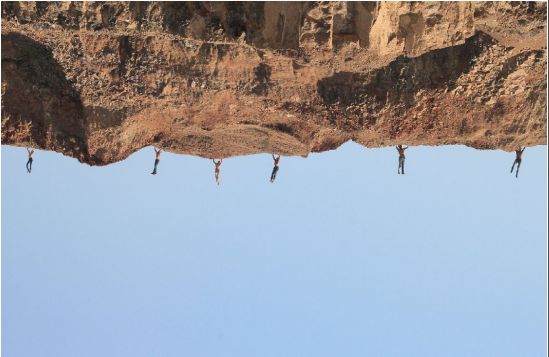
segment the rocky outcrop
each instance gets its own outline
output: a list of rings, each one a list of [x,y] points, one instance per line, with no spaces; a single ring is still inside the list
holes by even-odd
[[[2,2],[2,144],[28,146],[58,151],[91,165],[103,165],[122,160],[143,147],[153,144],[172,152],[207,157],[226,157],[266,152],[297,156],[332,149],[351,139],[370,148],[401,143],[411,145],[439,145],[462,144],[481,149],[513,150],[517,145],[529,146],[546,144],[547,136],[547,3],[486,2],[289,2],[241,3],[195,2],[189,3],[126,2]]]

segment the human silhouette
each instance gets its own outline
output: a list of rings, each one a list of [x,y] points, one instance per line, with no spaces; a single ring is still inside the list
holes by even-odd
[[[519,168],[520,168],[522,155],[525,149],[525,147],[524,147],[523,146],[522,151],[520,147],[519,146],[517,150],[515,150],[516,156],[516,158],[512,166],[510,173],[512,173],[516,164],[518,164],[517,167],[516,174],[516,178],[518,178]]]
[[[163,149],[158,149],[158,150],[154,147],[153,147],[155,151],[156,155],[156,157],[154,165],[154,169],[152,173],[150,174],[155,175],[157,174],[157,165],[158,165],[162,150]]]
[[[396,148],[399,153],[399,161],[398,174],[400,174],[401,173],[400,171],[402,167],[402,173],[404,175],[405,175],[404,170],[405,156],[404,154],[405,150],[409,147],[403,148],[402,145],[397,145]]]
[[[32,164],[33,160],[34,150],[29,150],[29,148],[27,148],[28,156],[28,160],[26,164],[27,172],[25,173],[31,173],[32,168]]]
[[[215,176],[216,182],[219,186],[219,179],[220,167],[222,163],[222,159],[221,159],[217,162],[216,163],[215,159],[212,159],[215,165]]]
[[[274,166],[271,177],[270,182],[272,183],[275,181],[276,175],[279,169],[280,154],[276,159],[274,155],[272,155],[274,162]]]

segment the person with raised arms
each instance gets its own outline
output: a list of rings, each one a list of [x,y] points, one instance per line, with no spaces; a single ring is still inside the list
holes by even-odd
[[[155,151],[156,155],[156,157],[154,165],[154,169],[152,173],[150,174],[155,175],[157,174],[157,165],[158,165],[162,150],[163,149],[158,149],[158,150],[154,147],[153,147]]]
[[[396,148],[399,154],[399,162],[398,173],[399,175],[402,167],[402,174],[405,175],[404,170],[405,157],[404,153],[407,148],[409,148],[410,147],[403,148],[402,145],[397,145]]]
[[[215,176],[216,182],[219,186],[219,179],[220,167],[222,163],[222,159],[221,159],[217,162],[216,163],[215,159],[212,159],[215,165]]]
[[[510,173],[513,173],[513,171],[516,163],[517,165],[518,163],[516,173],[516,178],[518,178],[519,168],[520,168],[522,155],[525,149],[525,147],[524,147],[523,146],[522,151],[520,147],[519,146],[517,150],[515,150],[516,156],[516,158],[512,166]]]
[[[272,183],[275,181],[276,175],[279,169],[280,154],[276,159],[274,155],[272,155],[274,162],[274,166],[271,177],[270,182]]]
[[[27,148],[28,156],[28,160],[26,165],[27,171],[26,173],[31,173],[32,168],[32,164],[33,160],[34,150],[29,150],[29,148]]]

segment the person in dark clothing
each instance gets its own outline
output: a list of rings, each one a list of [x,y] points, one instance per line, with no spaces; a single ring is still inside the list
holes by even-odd
[[[407,148],[409,148],[410,147],[403,148],[402,145],[397,145],[396,148],[399,153],[399,161],[398,174],[400,174],[401,173],[400,171],[402,167],[402,173],[404,175],[405,175],[404,170],[405,157],[404,153]]]
[[[516,177],[517,178],[518,178],[519,168],[520,168],[522,155],[525,149],[525,147],[524,147],[521,149],[519,146],[517,150],[515,150],[516,156],[516,158],[512,166],[510,173],[512,173],[516,164],[517,164]]]
[[[215,176],[216,182],[219,186],[219,179],[220,167],[222,163],[222,159],[221,159],[217,162],[216,163],[215,159],[212,159],[215,165]]]
[[[29,150],[29,148],[27,148],[28,156],[28,160],[26,165],[27,171],[26,173],[31,173],[32,168],[32,164],[33,160],[34,150]]]
[[[157,150],[155,147],[153,147],[155,151],[156,155],[156,157],[154,165],[154,169],[152,173],[150,174],[156,175],[157,173],[157,165],[158,165],[162,150],[160,149]]]
[[[276,175],[279,169],[280,154],[276,159],[274,155],[272,155],[274,162],[274,166],[271,177],[270,182],[272,183],[275,181]]]

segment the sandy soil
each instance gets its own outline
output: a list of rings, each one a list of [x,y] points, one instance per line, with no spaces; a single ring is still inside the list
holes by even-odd
[[[172,152],[214,158],[263,153],[305,156],[309,153],[334,149],[350,139],[370,148],[391,145],[443,145],[462,144],[479,149],[513,150],[517,146],[545,145],[547,141],[547,3],[487,2],[398,2],[394,3],[372,2],[162,3],[94,2],[82,3],[2,2],[2,144],[32,147],[60,152],[91,165],[104,165],[121,160],[149,144]]]

